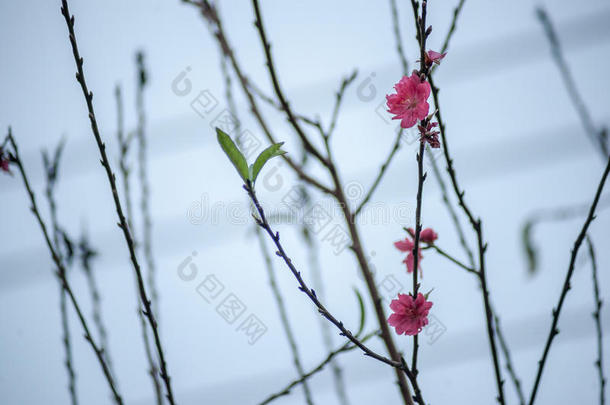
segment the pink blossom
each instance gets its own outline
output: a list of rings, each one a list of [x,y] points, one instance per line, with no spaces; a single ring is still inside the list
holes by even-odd
[[[422,81],[418,75],[414,73],[409,77],[405,76],[394,86],[397,94],[390,94],[386,96],[388,112],[394,115],[393,119],[401,119],[401,128],[409,128],[414,126],[418,120],[422,120],[427,116],[429,109],[429,105],[427,101],[431,91],[430,84],[426,81]]]
[[[447,53],[441,53],[443,54],[430,50],[425,53],[425,60],[426,64],[430,65],[435,62],[438,66],[440,64],[441,60],[445,57]]]
[[[407,256],[402,262],[406,264],[408,273],[412,273],[414,268],[415,263],[413,252],[414,251],[410,250]],[[423,258],[422,254],[420,249],[418,249],[418,269],[421,275],[421,262]]]
[[[402,252],[408,252],[407,257],[403,261],[406,265],[408,273],[412,273],[414,268],[414,257],[413,253],[414,245],[413,241],[408,237],[403,240],[395,242],[394,245],[396,248]],[[419,257],[418,262],[418,268],[421,274],[421,260],[423,257],[419,248],[418,250]]]
[[[408,238],[403,239],[405,240],[401,240],[394,243],[395,247],[402,252],[408,252],[413,250],[414,246],[413,242]]]
[[[420,240],[425,243],[431,244],[432,243],[438,238],[438,234],[431,228],[424,228],[420,233]]]
[[[427,301],[422,293],[418,293],[416,300],[410,295],[402,294],[398,294],[398,298],[394,300],[390,303],[390,308],[395,312],[389,316],[388,321],[389,325],[395,327],[397,334],[416,335],[428,324],[428,312],[434,303]]]
[[[9,165],[10,163],[8,156],[5,156],[3,151],[1,147],[0,150],[0,170],[1,170],[7,173],[11,173]]]

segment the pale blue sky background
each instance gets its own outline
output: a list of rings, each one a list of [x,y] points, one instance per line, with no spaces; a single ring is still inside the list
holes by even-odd
[[[176,1],[85,2],[71,1],[79,44],[102,133],[116,167],[114,84],[123,84],[128,126],[134,126],[134,51],[145,49],[151,81],[146,100],[149,121],[154,239],[161,293],[161,328],[178,404],[255,404],[296,376],[266,276],[239,181],[216,145],[210,119],[201,119],[188,105],[199,91],[207,89],[226,107],[217,48],[197,11]],[[592,197],[602,171],[602,159],[586,137],[550,57],[549,48],[530,1],[495,2],[467,1],[447,57],[437,72],[442,107],[459,177],[474,211],[484,219],[488,250],[489,284],[528,393],[569,259],[569,250],[583,220],[541,225],[534,235],[541,248],[541,274],[528,278],[519,243],[520,224],[533,209],[585,202]],[[149,404],[152,399],[136,315],[132,272],[88,122],[83,97],[74,78],[74,65],[58,1],[1,1],[0,6],[0,129],[12,125],[40,202],[44,206],[40,149],[53,147],[63,134],[68,141],[58,190],[60,220],[76,235],[85,222],[101,255],[96,264],[110,336],[110,348],[126,404]],[[342,76],[357,68],[360,76],[348,92],[333,144],[344,180],[368,188],[393,141],[393,128],[377,116],[377,108],[400,75],[387,1],[285,2],[266,0],[261,4],[282,83],[295,109],[328,121],[335,91]],[[0,260],[0,390],[5,404],[68,403],[60,336],[57,281],[52,277],[52,265],[18,179],[2,176],[0,180],[1,215]],[[481,299],[474,279],[430,252],[424,259],[423,289],[435,288],[433,313],[448,329],[433,345],[422,344],[420,382],[428,402],[490,404],[496,394],[486,338]],[[582,254],[539,394],[539,404],[596,403],[597,392],[590,269]],[[605,1],[575,2],[564,0],[543,2],[556,24],[569,62],[597,125],[608,123],[610,8]],[[413,221],[416,184],[415,148],[403,146],[374,199],[382,211],[406,214],[382,225],[361,224],[366,249],[381,278],[391,274],[409,286],[400,255],[391,245]],[[196,284],[212,272],[268,326],[268,332],[253,346],[196,293]],[[355,352],[341,356],[352,404],[398,403],[391,370]],[[334,255],[331,246],[319,238],[324,277],[329,292],[328,306],[350,325],[358,323],[352,286],[363,288],[350,252]],[[264,90],[270,91],[250,2],[222,2],[225,25],[242,63]],[[275,268],[300,344],[304,364],[310,369],[325,356],[315,310],[296,288],[295,280],[278,261]],[[81,337],[80,325],[72,320],[79,395],[83,404],[109,404],[109,392],[91,350]],[[440,243],[447,251],[460,251],[432,175],[425,188],[424,224],[438,229]],[[602,292],[607,296],[610,221],[607,211],[601,213],[590,230],[598,249]],[[455,2],[430,1],[428,18],[434,29],[429,43],[433,50],[441,46]],[[409,1],[399,1],[403,38],[411,64],[417,57]],[[285,181],[279,190],[263,190],[259,195],[270,210],[279,207],[294,178],[282,164],[276,168]],[[311,380],[317,404],[336,404],[328,370]],[[283,240],[296,263],[305,266],[306,258],[295,226],[282,226]],[[265,113],[290,152],[298,145],[282,117],[265,108]],[[187,283],[177,278],[176,267],[194,251],[199,274],[197,282]],[[194,93],[180,98],[170,90],[173,79],[188,66]],[[219,212],[218,221],[207,220],[195,225],[189,215],[202,199]],[[90,308],[84,276],[76,270],[71,279],[87,313]],[[243,126],[259,136],[260,130],[249,117],[241,92],[236,94]],[[357,89],[369,77],[377,92],[372,101],[359,99]],[[277,404],[304,403],[300,389]],[[410,339],[396,338],[401,348],[409,351]],[[603,324],[610,331],[610,316],[604,307]],[[515,403],[512,387],[507,381],[506,395]]]

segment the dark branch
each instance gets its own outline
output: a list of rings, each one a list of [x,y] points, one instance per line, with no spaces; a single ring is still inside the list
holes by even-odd
[[[607,128],[598,129],[592,120],[591,115],[582,97],[577,88],[576,83],[564,57],[559,39],[548,14],[543,7],[536,8],[536,14],[542,25],[551,47],[551,54],[560,72],[570,99],[576,109],[586,133],[591,139],[595,146],[598,146],[601,153],[602,159],[605,159],[609,153],[608,149]]]
[[[122,182],[126,213],[126,220],[135,246],[138,247],[138,242],[135,232],[133,207],[131,195],[130,178],[130,171],[128,163],[128,153],[131,140],[124,135],[124,130],[123,119],[124,115],[121,88],[117,85],[115,89],[115,95],[117,107],[117,135],[119,146],[119,168]],[[136,277],[135,282],[137,304],[136,309],[140,323],[141,333],[141,337],[143,342],[146,360],[149,368],[148,372],[151,378],[155,395],[156,404],[161,405],[163,401],[162,391],[158,375],[158,368],[154,359],[150,341],[145,317],[140,308],[140,303],[137,279]]]
[[[311,377],[324,369],[325,366],[332,362],[337,355],[342,353],[352,351],[358,347],[348,341],[339,348],[329,353],[325,359],[318,364],[318,365],[298,379],[290,383],[283,389],[271,395],[258,404],[261,405],[266,405],[277,399],[290,393],[291,389],[300,384],[304,384]],[[380,332],[376,331],[366,335],[362,338],[362,342],[366,342],[370,338],[378,334]]]
[[[568,292],[571,287],[570,282],[575,266],[576,258],[581,245],[587,233],[589,227],[595,216],[595,212],[610,169],[610,157],[608,157],[608,162],[596,191],[593,201],[590,207],[588,215],[575,241],[573,246],[568,268],[557,306],[553,309],[552,313],[553,317],[551,327],[546,342],[541,359],[539,363],[534,385],[530,396],[529,405],[533,405],[534,403],[551,345],[555,337],[559,332],[557,327],[562,307]]]
[[[83,68],[83,60],[79,53],[74,30],[74,17],[70,15],[67,0],[62,0],[62,5],[61,10],[68,28],[70,42],[77,69],[76,78],[82,90],[86,103],[92,131],[94,137],[100,153],[102,166],[103,166],[108,179],[121,229],[129,251],[131,261],[137,278],[140,297],[144,310],[146,316],[153,334],[161,371],[161,377],[165,384],[167,399],[171,405],[175,404],[174,398],[163,350],[155,318],[144,282],[140,266],[136,256],[134,243],[123,210],[119,197],[116,184],[116,180],[106,153],[106,147],[102,140],[100,135],[92,101],[93,97],[93,93],[89,91],[85,79]]]
[[[279,313],[281,322],[293,357],[293,362],[299,376],[303,382],[303,389],[306,403],[312,405],[313,403],[311,392],[308,385],[303,377],[305,376],[305,371],[302,364],[294,333],[290,324],[284,301],[276,281],[275,270],[262,233],[260,227],[256,226],[256,233],[267,271],[272,292],[274,296]]]
[[[60,236],[63,234],[59,224],[55,194],[56,187],[59,171],[59,166],[60,160],[65,143],[63,138],[56,148],[52,159],[50,154],[44,149],[42,153],[43,163],[45,169],[46,179],[45,193],[49,208],[51,219],[51,225],[53,232],[53,243],[59,258],[67,268],[70,261],[63,257],[60,242]],[[73,363],[73,353],[67,308],[67,295],[66,291],[63,287],[62,277],[66,278],[67,275],[63,268],[58,268],[58,271],[63,273],[58,279],[60,290],[60,310],[62,334],[62,342],[64,347],[65,359],[64,363],[69,379],[68,387],[72,405],[78,405],[78,400],[76,386],[76,376]]]
[[[20,173],[31,204],[30,208],[38,223],[52,258],[55,264],[58,269],[55,273],[62,283],[63,288],[66,292],[77,314],[85,335],[85,340],[87,340],[95,353],[104,375],[112,392],[114,400],[118,405],[124,404],[122,398],[117,389],[112,375],[103,355],[103,352],[91,334],[86,320],[74,295],[70,285],[65,275],[66,269],[59,255],[58,251],[54,247],[37,205],[35,195],[32,190],[19,154],[18,147],[12,135],[10,127],[9,128],[8,139],[12,147],[12,160],[17,166]]]
[[[600,391],[600,405],[605,405],[605,391],[606,379],[604,375],[603,358],[603,335],[601,321],[601,310],[603,303],[600,295],[597,266],[595,251],[593,244],[589,236],[587,235],[586,240],[591,261],[593,289],[594,291],[595,309],[593,313],[596,329],[597,351],[598,357],[594,364],[598,372]]]

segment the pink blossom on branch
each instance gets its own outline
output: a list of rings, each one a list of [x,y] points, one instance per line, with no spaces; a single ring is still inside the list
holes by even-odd
[[[394,313],[389,316],[388,321],[389,325],[395,327],[397,334],[416,335],[428,324],[428,312],[434,303],[427,301],[422,293],[418,293],[417,298],[414,299],[412,295],[398,294],[398,298],[394,300],[389,304]]]
[[[434,130],[439,124],[435,122],[426,122],[425,127],[422,125],[417,125],[420,132],[421,138],[421,142],[428,142],[431,148],[440,148],[440,142],[438,136],[440,131]]]
[[[439,65],[442,59],[446,56],[446,52],[441,54],[435,51],[430,50],[425,53],[425,61],[427,65],[431,65],[433,63]]]
[[[414,269],[415,263],[413,252],[414,251],[410,250],[407,256],[402,262],[406,264],[408,273],[412,273]],[[422,253],[421,255],[421,250],[418,249],[418,268],[420,275],[422,275],[421,266],[421,262],[423,258]]]
[[[10,163],[9,157],[5,155],[1,147],[0,148],[0,170],[7,173],[11,173],[9,165]]]
[[[412,273],[414,269],[414,254],[413,256],[414,242],[408,237],[403,240],[395,242],[394,245],[399,251],[404,252],[408,252],[407,257],[403,261],[406,265],[408,273]],[[418,250],[419,257],[418,260],[418,268],[421,274],[421,260],[423,257],[419,248]]]
[[[410,77],[405,76],[393,87],[397,93],[386,95],[386,99],[389,113],[394,115],[393,119],[401,119],[401,128],[410,128],[414,126],[418,120],[423,120],[427,116],[429,109],[429,105],[427,100],[430,95],[431,89],[430,85],[426,80],[422,81],[418,74],[413,73]]]
[[[408,252],[413,250],[414,246],[413,242],[408,238],[403,239],[405,240],[401,240],[394,243],[394,245],[399,251],[404,252]]]
[[[420,231],[420,240],[425,243],[431,244],[432,243],[438,238],[438,234],[431,228],[426,228]]]

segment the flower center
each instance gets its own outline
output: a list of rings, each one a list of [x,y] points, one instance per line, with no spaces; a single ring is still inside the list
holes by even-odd
[[[417,107],[418,103],[418,102],[417,98],[413,97],[408,97],[402,102],[403,106],[407,108],[408,109],[414,109]]]

